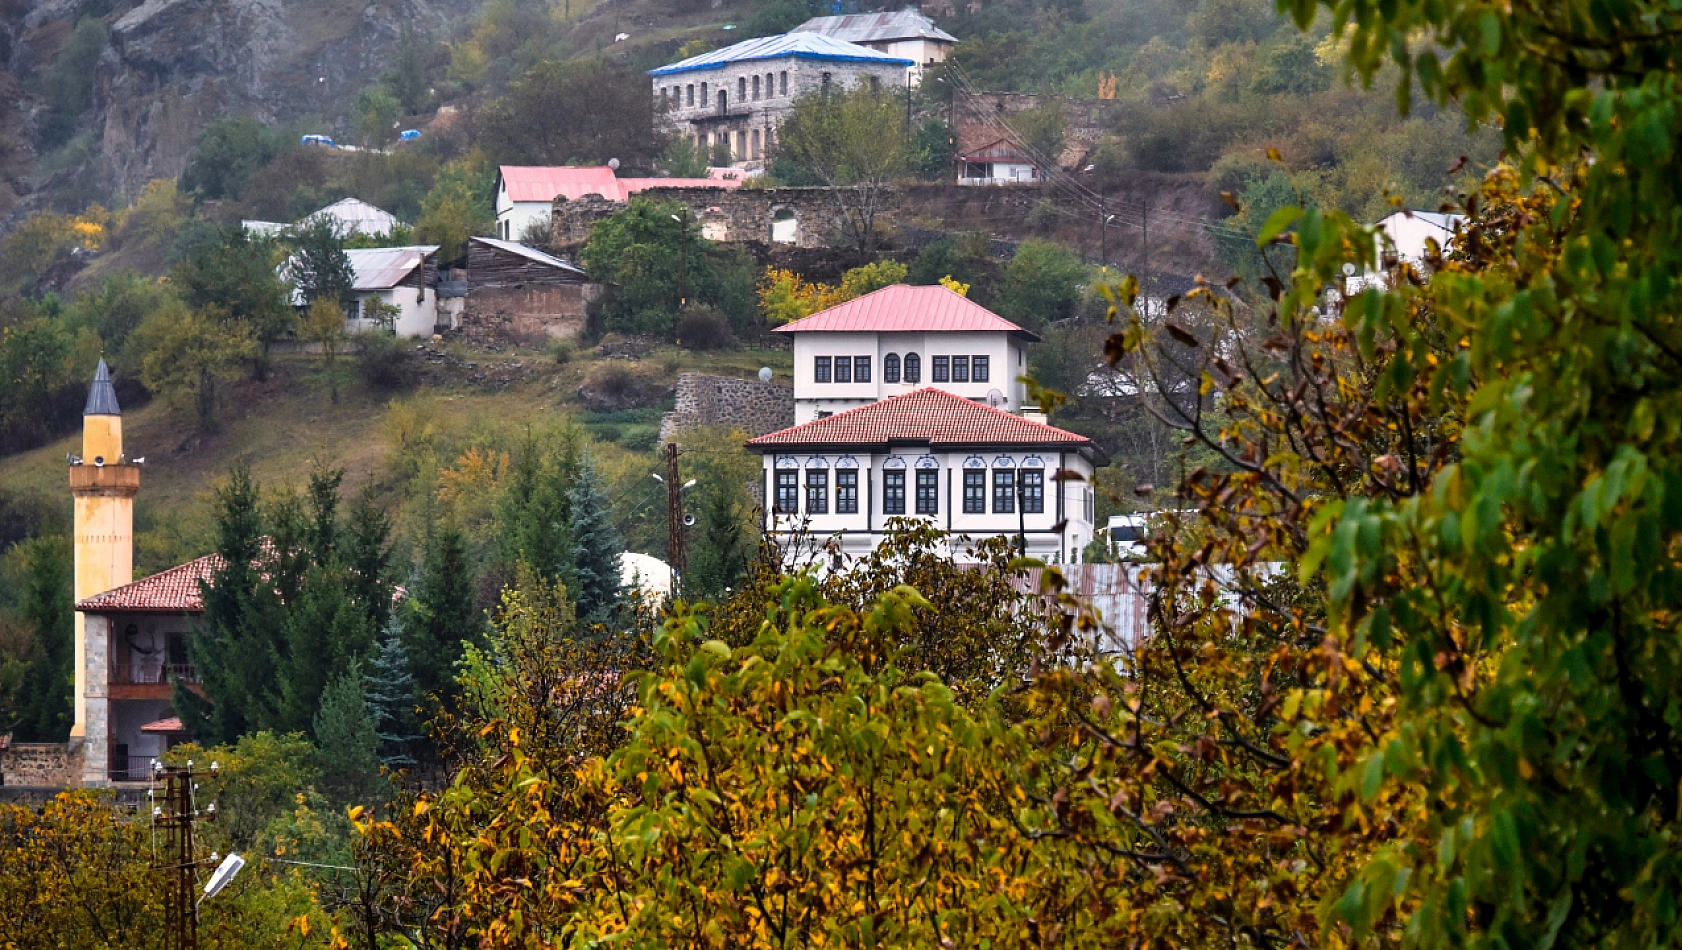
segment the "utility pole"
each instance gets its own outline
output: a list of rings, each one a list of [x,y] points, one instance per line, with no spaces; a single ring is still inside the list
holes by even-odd
[[[679,222],[681,230],[680,241],[680,310],[687,308],[687,269],[688,223],[689,212],[686,206],[682,212],[682,216]]]
[[[1142,209],[1142,236],[1141,243],[1142,265],[1140,269],[1140,280],[1148,279],[1149,273],[1148,217],[1149,203],[1148,192],[1142,199],[1141,203]]]
[[[670,565],[674,574],[673,591],[674,597],[679,590],[678,581],[686,570],[684,543],[684,529],[681,494],[683,485],[679,478],[678,447],[674,441],[666,444],[667,468],[669,551]]]
[[[1107,213],[1107,199],[1100,193],[1101,256],[1101,267],[1108,268],[1107,232],[1109,220]]]
[[[162,872],[168,880],[166,888],[166,950],[197,950],[197,932],[196,871],[199,865],[193,840],[193,826],[199,820],[214,820],[217,813],[213,802],[202,815],[194,805],[195,779],[206,773],[194,771],[190,759],[186,767],[154,767],[153,779],[164,783],[161,805],[157,804],[157,788],[149,793],[154,802],[152,815],[154,825],[165,830],[165,845],[162,852],[154,852],[153,870]],[[210,774],[217,774],[214,762]]]

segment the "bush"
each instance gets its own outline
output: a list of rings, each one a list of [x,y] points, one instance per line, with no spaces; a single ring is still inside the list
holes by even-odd
[[[407,341],[385,332],[369,332],[358,337],[360,349],[356,366],[361,377],[370,387],[391,391],[403,389],[412,384],[418,368],[413,346]]]
[[[577,355],[577,347],[572,339],[555,339],[548,344],[548,353],[557,365],[565,365],[572,361]]]
[[[704,351],[728,348],[734,344],[734,336],[729,322],[719,313],[713,310],[699,309],[685,312],[679,320],[676,332],[679,345],[687,349]]]

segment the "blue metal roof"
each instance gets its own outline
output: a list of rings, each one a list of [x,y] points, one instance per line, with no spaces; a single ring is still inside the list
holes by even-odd
[[[662,76],[685,72],[720,68],[733,63],[784,58],[795,58],[837,62],[865,62],[886,65],[914,66],[914,62],[814,32],[795,32],[748,40],[649,71],[649,76]]]

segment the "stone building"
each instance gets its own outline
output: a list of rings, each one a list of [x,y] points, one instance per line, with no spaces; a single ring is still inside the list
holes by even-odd
[[[815,17],[795,28],[794,32],[812,32],[870,48],[889,55],[909,59],[915,64],[910,71],[910,81],[916,86],[921,80],[923,71],[944,60],[958,41],[956,37],[941,29],[926,15],[910,7],[902,10],[855,14]]]
[[[672,130],[707,152],[723,144],[735,164],[762,164],[775,142],[777,128],[799,97],[828,87],[851,88],[864,84],[904,91],[914,61],[812,32],[797,32],[749,40],[649,71],[656,111]]]
[[[487,237],[470,237],[467,256],[467,298],[461,326],[471,334],[482,334],[495,338],[532,342],[575,337],[584,329],[588,304],[599,295],[601,288],[583,269],[535,248]]]

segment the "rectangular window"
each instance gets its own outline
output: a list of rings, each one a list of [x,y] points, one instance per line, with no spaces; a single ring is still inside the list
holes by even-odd
[[[986,472],[982,470],[965,470],[964,475],[963,510],[965,514],[974,514],[985,513],[986,489]]]
[[[938,514],[938,486],[939,469],[919,469],[916,473],[916,514],[929,515]]]
[[[747,80],[744,76],[738,79],[738,101],[747,101],[748,97],[748,91]]]
[[[834,379],[836,383],[852,383],[852,360],[847,357],[835,357],[834,362]]]
[[[760,99],[761,85],[761,78],[757,75],[752,78],[752,99],[756,101]]]
[[[950,357],[936,356],[932,358],[931,381],[938,383],[950,382]]]
[[[990,358],[986,356],[976,356],[971,359],[972,378],[974,382],[979,383],[989,382],[989,368]]]
[[[815,357],[814,364],[814,381],[818,383],[828,383],[831,379],[831,370],[832,358],[827,356]]]
[[[993,474],[993,513],[1015,513],[1015,473],[1011,470],[995,470]]]
[[[779,94],[786,97],[788,94],[788,74],[785,70],[779,73]]]
[[[780,514],[793,514],[798,512],[798,472],[793,470],[779,470],[776,474],[776,492],[775,511]]]
[[[1022,483],[1023,513],[1044,513],[1044,475],[1042,470],[1026,470],[1021,473]]]
[[[952,382],[969,382],[969,358],[964,356],[956,356],[952,358]]]
[[[853,361],[853,371],[854,381],[860,383],[871,383],[871,357],[855,357]]]
[[[858,514],[858,470],[837,470],[836,475],[836,514]]]
[[[828,470],[811,469],[807,471],[806,497],[808,514],[828,514]]]
[[[906,513],[906,492],[905,471],[888,471],[884,473],[883,514],[888,515],[902,515]]]
[[[688,84],[686,88],[686,96],[687,106],[692,107],[695,105],[695,88],[694,84]]]
[[[709,103],[709,84],[704,82],[700,84],[700,105],[705,108]]]

